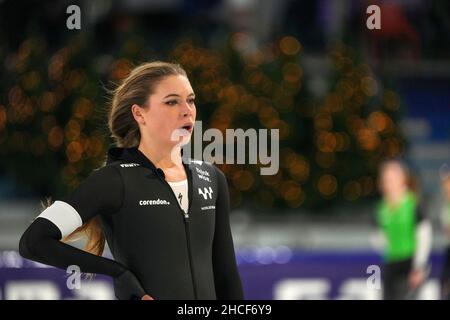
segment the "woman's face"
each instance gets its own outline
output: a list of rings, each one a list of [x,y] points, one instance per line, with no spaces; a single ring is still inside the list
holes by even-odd
[[[142,115],[146,125],[141,126],[141,130],[144,130],[143,134],[147,135],[152,140],[157,140],[160,145],[163,144],[174,146],[179,143],[183,145],[189,142],[194,125],[196,117],[195,95],[189,81],[185,76],[179,75],[173,75],[165,78],[156,85],[153,93],[149,97],[147,108],[143,109]]]
[[[448,202],[449,200],[450,202],[450,177],[447,177],[445,181],[444,179],[443,186],[444,195]]]
[[[392,195],[398,194],[405,189],[406,185],[406,177],[405,173],[403,169],[400,164],[394,163],[389,163],[382,167],[380,174],[381,175],[380,180],[380,188],[382,193],[386,195]]]

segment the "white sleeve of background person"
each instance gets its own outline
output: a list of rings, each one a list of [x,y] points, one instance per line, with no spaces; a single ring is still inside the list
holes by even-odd
[[[44,210],[40,215],[35,218],[44,218],[50,221],[56,225],[61,232],[63,238],[71,233],[76,229],[82,225],[82,220],[80,216],[76,210],[69,204],[65,202],[61,201],[56,201]]]
[[[450,227],[450,214],[449,210],[446,205],[443,205],[441,211],[441,215],[440,219],[441,221],[442,227],[446,228]]]
[[[414,269],[419,269],[424,268],[427,264],[432,245],[432,228],[431,224],[429,220],[425,219],[418,224],[416,228],[416,249],[413,262]]]
[[[375,250],[380,252],[383,251],[386,245],[387,241],[385,236],[383,232],[382,231],[378,231],[373,233],[372,233],[369,238],[369,241],[372,246]]]

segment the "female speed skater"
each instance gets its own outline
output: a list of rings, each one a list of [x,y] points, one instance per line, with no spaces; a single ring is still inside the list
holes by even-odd
[[[182,157],[181,147],[190,140],[196,116],[195,95],[185,71],[177,64],[156,61],[137,66],[115,90],[108,116],[108,126],[117,146],[109,148],[105,165],[95,170],[73,191],[49,206],[37,216],[21,237],[19,247],[20,254],[26,258],[64,269],[76,264],[82,273],[101,274],[112,276],[115,295],[119,300],[140,299],[243,299],[243,291],[237,267],[229,219],[230,206],[227,182],[223,173],[213,164]],[[64,242],[82,232],[86,232],[88,239],[86,250],[76,248]],[[101,257],[106,240],[114,260]]]

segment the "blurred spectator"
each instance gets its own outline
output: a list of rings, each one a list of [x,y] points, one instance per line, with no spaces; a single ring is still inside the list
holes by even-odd
[[[427,263],[431,246],[432,236],[431,224],[425,217],[417,195],[417,189],[411,174],[405,164],[397,160],[389,160],[380,166],[380,189],[383,197],[377,208],[377,219],[386,241],[384,256],[385,265],[383,272],[384,291],[383,295],[385,300],[416,298],[417,290],[424,281],[427,275]]]

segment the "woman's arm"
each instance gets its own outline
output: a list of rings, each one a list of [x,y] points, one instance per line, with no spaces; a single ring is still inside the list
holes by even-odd
[[[233,242],[230,226],[229,217],[230,207],[228,186],[225,175],[219,169],[215,167],[218,184],[218,195],[216,203],[216,214],[215,233],[213,245],[213,262],[215,286],[217,299],[222,300],[240,300],[244,299],[241,281],[237,268]]]
[[[31,224],[21,237],[19,245],[19,252],[25,258],[67,270],[68,266],[77,265],[82,273],[96,273],[103,274],[113,277],[116,287],[123,288],[116,296],[120,299],[141,298],[145,293],[137,279],[125,267],[116,261],[95,255],[61,242],[61,239],[68,235],[95,216],[99,214],[115,214],[122,204],[123,192],[123,186],[120,174],[116,168],[109,166],[95,171],[72,192],[60,201],[56,201],[42,212]]]
[[[112,277],[118,276],[126,270],[124,266],[112,260],[98,256],[76,248],[60,241],[62,237],[59,229],[54,223],[47,219],[38,217],[28,228],[22,236],[19,245],[19,252],[25,258],[66,270],[71,265],[77,265],[82,273],[98,273],[108,275]]]
[[[416,228],[415,232],[416,242],[416,248],[413,261],[413,268],[417,270],[422,270],[426,268],[431,250],[432,246],[432,227],[430,221],[425,214],[424,208],[422,205],[418,205],[416,212]]]
[[[432,246],[432,227],[430,221],[426,217],[422,206],[418,206],[416,212],[416,226],[415,230],[416,244],[416,249],[414,253],[413,260],[412,269],[409,276],[408,282],[411,289],[417,289],[426,279],[428,275],[430,267],[428,264],[428,261]]]

